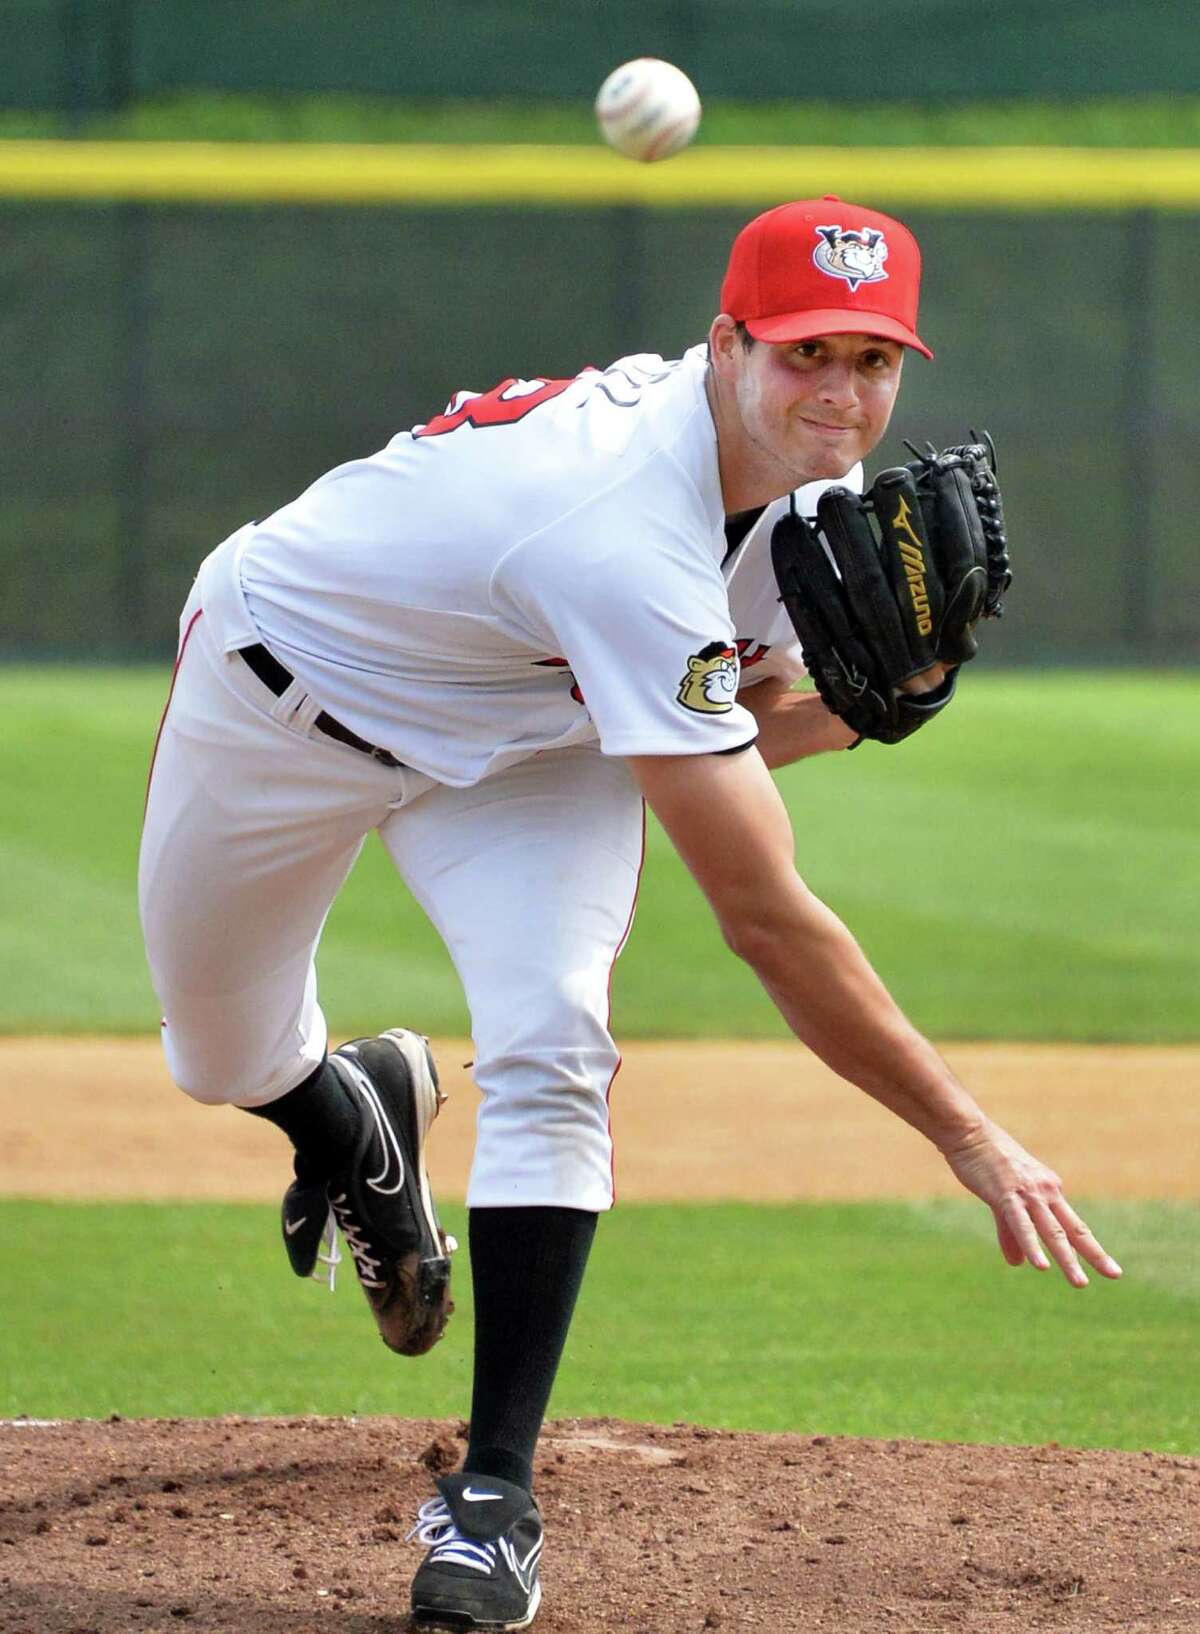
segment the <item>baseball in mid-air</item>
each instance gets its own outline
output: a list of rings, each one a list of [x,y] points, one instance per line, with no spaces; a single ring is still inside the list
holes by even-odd
[[[646,163],[676,154],[690,142],[700,122],[701,104],[696,88],[684,72],[672,64],[650,56],[628,61],[612,71],[601,85],[594,104],[599,128],[606,141],[624,155]]]

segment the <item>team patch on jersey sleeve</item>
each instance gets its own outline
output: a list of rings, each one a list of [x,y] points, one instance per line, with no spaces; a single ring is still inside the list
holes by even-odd
[[[739,682],[740,666],[736,648],[721,641],[713,641],[688,659],[688,668],[680,682],[677,700],[687,709],[704,714],[724,714],[732,710]]]

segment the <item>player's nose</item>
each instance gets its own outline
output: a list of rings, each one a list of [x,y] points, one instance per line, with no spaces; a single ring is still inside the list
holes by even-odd
[[[821,402],[833,407],[848,409],[855,407],[858,400],[856,377],[853,366],[841,360],[833,360],[822,373],[818,395]]]

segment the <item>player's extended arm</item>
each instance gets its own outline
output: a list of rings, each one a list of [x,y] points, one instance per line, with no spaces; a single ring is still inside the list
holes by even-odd
[[[857,741],[857,733],[826,707],[818,693],[794,691],[790,684],[778,677],[771,677],[739,691],[738,701],[754,715],[758,728],[757,748],[768,769],[773,770],[820,752],[848,748]],[[900,690],[918,692],[933,689],[945,675],[945,667],[939,664],[904,683]]]
[[[856,741],[856,733],[828,709],[816,692],[794,692],[788,683],[777,677],[771,677],[739,691],[738,702],[753,714],[758,728],[756,747],[767,767],[772,770],[824,751],[847,748]]]
[[[732,950],[752,967],[793,1031],[835,1071],[867,1092],[934,1142],[960,1181],[992,1208],[1002,1252],[1010,1263],[1049,1267],[1043,1243],[1073,1286],[1087,1285],[1079,1256],[1108,1277],[1121,1272],[1070,1206],[1057,1176],[987,1117],[927,1041],[904,1017],[845,925],[807,889],[794,868],[792,827],[777,790],[756,748],[739,754],[631,758],[631,767],[651,807],[704,892]]]

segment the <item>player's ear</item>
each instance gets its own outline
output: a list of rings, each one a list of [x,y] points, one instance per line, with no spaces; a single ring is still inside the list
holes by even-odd
[[[709,361],[715,372],[726,377],[734,367],[741,345],[736,320],[727,314],[722,313],[717,316],[710,327],[708,342]]]

